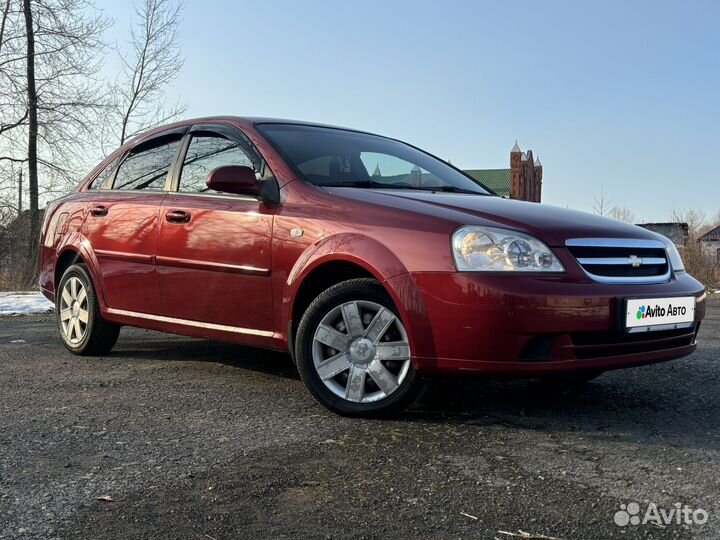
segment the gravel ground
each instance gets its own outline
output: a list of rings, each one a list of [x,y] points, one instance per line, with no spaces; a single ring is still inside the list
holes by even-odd
[[[306,393],[287,355],[126,328],[115,350],[107,358],[78,358],[63,350],[50,316],[0,318],[0,538],[180,538],[215,539],[271,537],[424,538],[518,538],[523,532],[565,539],[720,538],[720,365],[720,302],[712,301],[700,335],[698,352],[684,360],[607,374],[580,389],[563,390],[528,381],[449,380],[433,382],[420,402],[400,418],[382,421],[344,419],[327,412]],[[677,502],[705,510],[710,517],[705,525],[615,525],[613,515],[630,502],[640,503],[642,517],[649,502],[668,512]]]

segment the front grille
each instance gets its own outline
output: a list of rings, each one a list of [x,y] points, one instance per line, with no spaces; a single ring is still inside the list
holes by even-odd
[[[693,327],[673,330],[637,333],[609,332],[597,332],[575,333],[570,334],[570,340],[574,347],[574,355],[578,360],[620,356],[624,355],[656,352],[676,348],[689,346],[694,343],[699,325],[695,324]]]
[[[582,264],[583,268],[589,273],[597,276],[614,277],[644,277],[664,275],[667,271],[667,264],[659,265],[645,265],[638,267],[633,267],[630,265],[604,265]]]
[[[665,248],[662,242],[658,240],[587,238],[589,239],[571,239],[566,242],[567,248],[587,274],[596,281],[607,283],[657,283],[665,281],[670,278],[670,266]]]

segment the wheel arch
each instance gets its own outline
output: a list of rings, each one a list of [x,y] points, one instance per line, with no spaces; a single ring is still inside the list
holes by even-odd
[[[87,240],[81,240],[77,242],[67,242],[58,252],[55,264],[53,279],[54,279],[53,286],[56,292],[60,280],[67,269],[74,264],[83,264],[90,275],[102,313],[105,312],[106,307],[103,288],[97,272],[96,260],[92,254],[89,246],[86,246]]]
[[[293,299],[290,321],[292,325],[291,331],[293,340],[302,315],[315,298],[326,289],[340,282],[356,278],[372,278],[379,281],[378,277],[357,262],[344,259],[330,259],[316,265],[307,273],[298,286]]]
[[[69,247],[62,252],[58,257],[55,265],[54,274],[54,284],[55,290],[57,290],[60,280],[67,269],[71,266],[79,261],[84,264],[86,263],[82,258],[80,252],[74,248]]]
[[[298,260],[289,275],[283,290],[281,319],[287,323],[287,336],[289,349],[294,359],[294,345],[296,332],[303,313],[318,294],[333,285],[346,280],[361,277],[373,278],[386,290],[398,310],[408,332],[411,345],[414,341],[413,321],[409,320],[411,311],[415,313],[417,304],[422,302],[419,292],[412,287],[408,290],[408,279],[401,280],[404,287],[396,288],[398,281],[390,278],[408,274],[406,267],[391,250],[376,240],[356,233],[336,235],[323,239],[322,243],[311,246]],[[408,309],[408,303],[412,304],[412,309]]]

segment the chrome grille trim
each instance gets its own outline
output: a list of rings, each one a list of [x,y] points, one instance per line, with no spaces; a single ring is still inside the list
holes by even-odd
[[[605,247],[628,248],[665,248],[664,243],[658,240],[639,239],[619,238],[576,238],[566,240],[565,246],[592,247]]]
[[[615,265],[619,266],[628,264],[628,258],[622,258],[618,257],[616,258],[577,258],[576,260],[582,265]],[[639,257],[643,265],[662,265],[666,264],[667,260],[663,258],[643,257]]]
[[[654,284],[666,282],[671,278],[671,267],[664,243],[658,240],[619,238],[575,238],[566,240],[565,244],[586,275],[596,282],[610,284]],[[596,267],[595,272],[600,272],[600,268],[610,269],[614,267],[621,271],[628,268],[646,268],[652,266],[657,267],[662,273],[654,275],[622,276],[598,275],[587,268]],[[572,252],[572,248],[625,249],[629,250],[627,257],[589,256],[584,252],[582,257],[576,257]],[[643,250],[662,250],[664,257],[658,257],[659,253],[654,253],[655,256],[642,257],[642,252],[632,253],[632,249]]]

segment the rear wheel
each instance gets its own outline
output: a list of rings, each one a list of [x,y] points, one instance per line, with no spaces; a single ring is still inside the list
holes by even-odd
[[[56,294],[56,314],[58,329],[62,340],[67,349],[77,355],[102,355],[108,353],[116,343],[119,335],[120,326],[105,320],[101,316],[96,294],[89,274],[84,265],[78,264],[69,267],[62,276]]]
[[[390,297],[377,281],[370,279],[353,279],[330,287],[313,301],[302,318],[297,332],[296,355],[301,377],[314,397],[328,409],[344,415],[376,417],[391,414],[404,408],[414,401],[423,385],[412,366],[410,344],[405,328]]]

